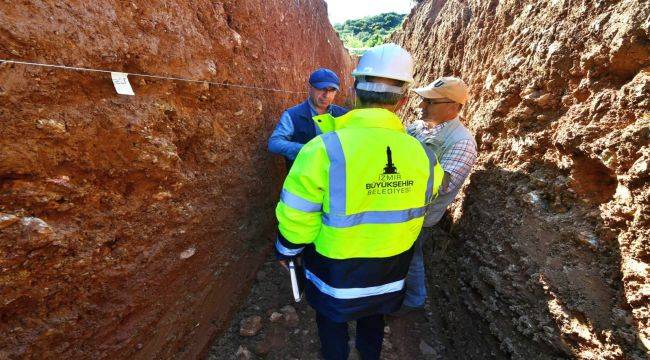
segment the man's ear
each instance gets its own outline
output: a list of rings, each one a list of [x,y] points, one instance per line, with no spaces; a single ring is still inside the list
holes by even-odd
[[[348,96],[346,103],[348,106],[348,107],[353,109],[357,107],[357,99],[355,90],[352,87],[349,89]]]
[[[398,101],[395,107],[396,110],[398,110],[405,105],[408,100],[408,97],[405,95]]]

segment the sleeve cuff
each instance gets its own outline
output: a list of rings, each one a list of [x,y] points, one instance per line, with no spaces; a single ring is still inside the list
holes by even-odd
[[[278,233],[278,236],[275,245],[276,258],[279,260],[289,259],[299,255],[303,250],[305,246],[298,245],[291,243],[283,237],[281,233]]]

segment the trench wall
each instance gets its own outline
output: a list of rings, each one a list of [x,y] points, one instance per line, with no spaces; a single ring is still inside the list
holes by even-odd
[[[463,193],[452,207],[451,237],[439,236],[429,266],[431,301],[448,339],[447,345],[456,358],[483,358],[497,346],[501,355],[518,359],[570,357],[584,359],[642,359],[650,347],[650,251],[649,218],[650,106],[649,29],[650,7],[646,1],[517,1],[479,0],[459,1],[420,0],[399,32],[391,39],[411,51],[416,59],[416,80],[423,85],[442,75],[454,75],[463,78],[471,87],[471,98],[464,111],[465,121],[476,136],[480,158]],[[415,117],[413,99],[401,114],[407,121]]]
[[[108,74],[33,67],[7,63],[0,65],[0,358],[197,358],[224,324],[247,290],[253,275],[272,242],[274,219],[273,211],[284,170],[280,161],[266,152],[266,141],[282,110],[305,99],[306,95],[264,90],[130,76],[136,97],[116,95]],[[304,92],[310,71],[322,66],[336,70],[345,81],[352,68],[350,58],[327,20],[326,4],[322,0],[215,1],[134,2],[36,1],[0,4],[0,58],[208,80],[217,82]]]

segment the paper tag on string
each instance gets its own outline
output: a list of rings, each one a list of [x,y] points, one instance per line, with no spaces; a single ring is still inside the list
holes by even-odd
[[[116,72],[111,72],[112,80],[117,93],[124,95],[135,95],[132,88],[130,84],[126,73]]]

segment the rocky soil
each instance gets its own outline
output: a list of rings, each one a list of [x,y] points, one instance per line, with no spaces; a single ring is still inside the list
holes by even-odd
[[[224,329],[233,309],[240,304],[271,244],[274,219],[272,215],[283,170],[279,160],[265,152],[267,138],[283,109],[304,99],[305,95],[137,77],[130,77],[136,97],[116,95],[108,74],[81,72],[4,64],[0,66],[0,359],[45,358],[195,358],[203,353],[217,332]],[[324,65],[347,75],[351,70],[351,61],[334,31],[328,25],[325,3],[319,0],[150,2],[88,1],[3,2],[0,6],[0,58],[190,78],[305,92],[308,73]]]
[[[234,315],[229,327],[223,335],[219,337],[210,350],[207,359],[211,360],[286,359],[320,359],[320,347],[315,320],[315,312],[303,301],[294,303],[288,273],[277,265],[273,258],[269,258],[257,274],[255,283],[247,299],[238,313]],[[434,311],[427,302],[425,311],[412,313],[403,318],[387,317],[387,322],[381,358],[385,360],[420,359],[457,359],[456,355],[447,351],[446,340],[438,337],[437,333],[443,333],[433,315]],[[354,323],[350,322],[350,346],[354,350]],[[486,355],[504,359],[503,354],[496,349]],[[352,349],[349,359],[359,359],[358,353]],[[427,249],[428,255],[433,250]],[[477,351],[485,350],[478,347]]]
[[[479,161],[462,196],[453,206],[452,238],[440,237],[433,241],[446,252],[429,260],[432,302],[452,352],[465,359],[481,359],[496,346],[512,358],[642,359],[648,356],[650,347],[650,186],[648,168],[650,160],[650,55],[650,4],[646,1],[496,1],[480,0],[460,1],[420,0],[401,30],[392,39],[412,51],[416,59],[416,80],[423,85],[442,75],[458,75],[470,85],[472,98],[463,113],[479,145]],[[407,121],[415,117],[413,100],[402,114]],[[476,346],[487,350],[477,356]]]

